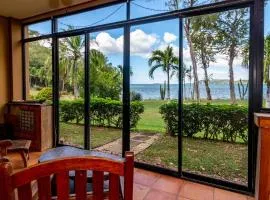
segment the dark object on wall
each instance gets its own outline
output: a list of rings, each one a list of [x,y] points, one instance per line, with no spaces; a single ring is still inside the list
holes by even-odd
[[[52,108],[50,105],[42,104],[34,102],[23,102],[11,102],[7,104],[7,111],[5,115],[5,122],[9,138],[14,139],[20,139],[31,140],[32,142],[31,146],[31,150],[38,151],[42,151],[52,147],[53,136],[52,125]]]

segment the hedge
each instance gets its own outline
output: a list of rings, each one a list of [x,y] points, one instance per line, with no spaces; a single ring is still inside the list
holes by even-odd
[[[92,125],[101,126],[111,127],[122,128],[123,124],[122,113],[122,102],[115,100],[100,98],[92,98],[90,104],[90,117]],[[84,99],[77,99],[75,100],[60,100],[60,120],[63,122],[80,123],[84,118]],[[140,118],[140,114],[144,113],[144,105],[140,102],[135,101],[131,103],[130,120],[130,124],[131,128],[135,128]]]
[[[184,136],[191,137],[203,137],[204,139],[208,139],[221,140],[229,142],[237,142],[237,139],[241,139],[242,141],[246,143],[248,138],[247,134],[248,128],[248,110],[246,106],[232,105],[223,105],[201,104],[192,104],[183,104],[183,112],[182,131]],[[160,112],[165,122],[166,126],[167,133],[172,136],[178,135],[178,102],[172,101],[167,103],[160,106]]]

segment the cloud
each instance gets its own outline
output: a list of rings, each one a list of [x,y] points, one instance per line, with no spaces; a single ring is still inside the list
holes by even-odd
[[[123,41],[120,41],[124,39],[120,37],[116,39],[112,37],[111,36],[109,33],[105,32],[102,32],[98,34],[95,39],[91,40],[90,44],[90,48],[93,49],[99,50],[105,53],[116,53],[123,52]]]
[[[149,57],[146,55],[148,55],[152,52],[154,44],[155,45],[158,41],[158,39],[157,35],[151,34],[147,34],[143,31],[139,29],[136,29],[136,30],[130,33],[131,47],[130,48],[131,53],[137,55],[144,57]]]
[[[158,42],[158,38],[156,35],[152,34],[147,34],[143,31],[139,29],[136,29],[136,30],[130,33],[130,41],[131,43],[130,48],[131,54],[136,55],[143,57],[148,57],[151,52],[152,52],[153,48],[154,45]],[[113,38],[109,33],[105,32],[102,32],[97,35],[95,39],[91,40],[90,44],[90,48],[99,50],[102,52],[110,54],[110,53],[114,54],[115,53],[123,53],[124,40],[124,36],[123,35],[117,38]]]
[[[164,42],[168,44],[174,42],[177,38],[177,36],[171,33],[167,32],[165,32],[163,38],[164,41],[166,41]]]

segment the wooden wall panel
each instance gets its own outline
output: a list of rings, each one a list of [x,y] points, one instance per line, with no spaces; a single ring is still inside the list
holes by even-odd
[[[4,108],[5,104],[9,101],[10,94],[10,90],[9,81],[10,81],[9,76],[10,78],[9,69],[9,36],[8,23],[8,19],[3,17],[0,17],[0,124],[4,122]]]

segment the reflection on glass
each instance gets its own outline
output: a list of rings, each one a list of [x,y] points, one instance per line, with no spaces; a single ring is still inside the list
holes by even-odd
[[[126,20],[126,5],[127,4],[123,3],[121,4],[117,4],[115,5],[102,8],[93,10],[86,12],[82,12],[78,14],[71,15],[64,17],[58,19],[58,32],[70,30],[70,28],[74,28],[77,29],[87,27],[96,26],[104,24],[116,22]]]
[[[84,50],[84,36],[79,35],[75,36],[64,38],[59,39],[59,59],[58,63],[59,69],[59,97],[60,95],[59,103],[60,107],[59,116],[60,125],[59,126],[60,143],[73,146],[84,147]]]
[[[90,52],[89,56],[90,74],[90,116],[91,121],[90,138],[91,149],[98,151],[110,153],[118,155],[122,155],[122,125],[123,121],[122,114],[122,93],[123,71],[123,29],[116,29],[100,32],[90,33]]]
[[[264,72],[263,91],[263,106],[266,108],[270,108],[270,2],[266,0],[265,0],[264,23],[264,35],[265,39],[264,46]]]
[[[46,101],[51,104],[52,100],[52,69],[51,42],[50,38],[45,40],[40,40],[33,42],[26,43],[25,50],[26,48],[26,98],[28,99],[42,101]]]
[[[131,150],[135,152],[136,161],[174,170],[177,170],[178,164],[178,156],[177,133],[173,133],[166,129],[166,123],[163,118],[164,114],[160,108],[166,107],[167,103],[172,102],[176,104],[178,100],[179,66],[178,68],[179,40],[179,22],[176,18],[175,20],[165,21],[137,26],[132,26],[130,34],[131,52],[130,65],[131,70],[130,74],[131,106],[131,123],[130,121],[131,131],[130,137],[131,143]],[[175,109],[177,114],[178,107],[176,105]]]
[[[47,20],[49,21],[45,21],[29,25],[25,27],[25,38],[29,38],[36,37],[48,34],[51,34],[51,20]]]
[[[183,122],[182,132],[183,138],[183,170],[193,173],[245,185],[247,184],[248,164],[248,114],[249,62],[249,9],[238,9],[215,14],[186,18],[183,24],[183,29],[185,34],[183,43],[184,47],[183,52],[184,57],[183,74]]]

